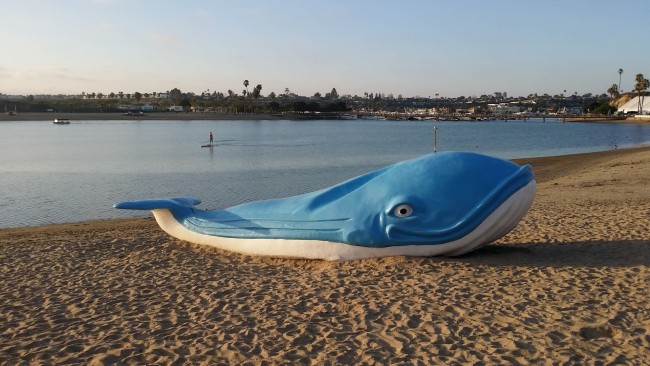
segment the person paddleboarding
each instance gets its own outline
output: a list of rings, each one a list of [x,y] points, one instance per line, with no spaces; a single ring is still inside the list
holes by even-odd
[[[207,147],[211,148],[213,147],[213,143],[214,141],[212,132],[209,132],[209,143],[204,145],[201,145],[201,147]]]

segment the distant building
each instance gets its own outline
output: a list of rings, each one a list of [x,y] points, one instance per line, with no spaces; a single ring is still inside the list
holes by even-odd
[[[576,115],[582,114],[582,108],[580,107],[572,107],[570,108],[569,109],[569,114]]]
[[[578,115],[582,114],[582,108],[580,107],[562,107],[557,110],[557,114],[562,115]]]
[[[514,105],[513,105],[506,103],[501,103],[497,104],[488,104],[488,109],[492,114],[496,115],[509,114],[513,114],[521,112],[521,107]]]
[[[638,113],[640,100],[638,96],[636,96],[618,108],[617,112],[626,114],[631,113]],[[646,96],[643,102],[641,114],[650,114],[650,96]]]
[[[119,105],[118,105],[117,109],[125,111],[137,111],[150,112],[154,111],[157,107],[150,105],[139,105],[125,104],[121,104]]]

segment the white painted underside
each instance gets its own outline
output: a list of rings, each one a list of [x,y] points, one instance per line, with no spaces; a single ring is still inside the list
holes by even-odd
[[[379,248],[374,248],[326,241],[312,240],[233,238],[214,236],[198,233],[189,230],[180,224],[167,209],[157,209],[152,211],[160,227],[171,236],[189,242],[216,247],[222,249],[249,255],[335,260],[351,260],[378,257],[397,256],[434,256],[441,255],[454,256],[466,253],[496,240],[503,236],[516,227],[531,206],[534,199],[536,188],[535,180],[528,184],[510,197],[479,225],[476,229],[460,239],[448,243],[438,244],[404,245]]]

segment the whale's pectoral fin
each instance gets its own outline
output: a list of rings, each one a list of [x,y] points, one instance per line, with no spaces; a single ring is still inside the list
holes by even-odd
[[[119,209],[144,210],[165,209],[171,210],[181,208],[190,208],[201,203],[199,199],[188,197],[180,197],[178,198],[156,199],[133,201],[127,201],[116,203],[113,207]]]

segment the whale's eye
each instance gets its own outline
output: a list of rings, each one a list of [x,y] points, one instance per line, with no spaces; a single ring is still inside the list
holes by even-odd
[[[401,204],[394,209],[394,215],[398,217],[407,217],[411,216],[413,212],[413,208],[409,205],[405,204]]]

